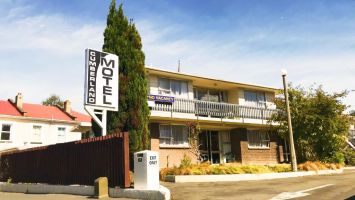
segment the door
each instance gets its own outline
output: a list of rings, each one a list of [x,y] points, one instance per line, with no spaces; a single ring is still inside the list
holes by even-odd
[[[216,164],[220,163],[219,141],[219,138],[218,131],[212,131],[204,130],[206,131],[202,131],[199,135],[199,144],[200,144],[199,148],[201,153],[202,159],[202,161],[208,161],[212,164]]]

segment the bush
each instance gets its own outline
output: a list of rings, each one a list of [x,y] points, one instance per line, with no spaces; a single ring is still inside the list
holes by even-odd
[[[343,166],[341,164],[335,163],[323,163],[318,161],[314,162],[308,161],[304,163],[298,165],[298,169],[304,171],[310,171],[327,170],[332,170],[339,169]]]
[[[345,163],[346,165],[355,166],[355,150],[349,148],[344,151]]]
[[[182,164],[178,167],[175,166],[171,168],[165,168],[160,170],[160,179],[165,180],[166,175],[207,175],[214,174],[212,175],[227,174],[252,174],[267,173],[278,172],[276,173],[285,172],[291,172],[292,170],[290,164],[279,164],[270,166],[266,165],[228,165],[221,164],[219,165],[210,165],[210,163],[192,164],[187,161],[183,161],[186,165],[186,166]],[[341,164],[327,163],[318,162],[312,162],[308,161],[298,165],[298,169],[304,171],[314,171],[330,169],[334,170],[339,169],[343,166]]]
[[[182,168],[191,167],[192,163],[192,161],[190,157],[188,157],[185,153],[184,155],[180,162],[181,162],[180,164],[180,168]]]

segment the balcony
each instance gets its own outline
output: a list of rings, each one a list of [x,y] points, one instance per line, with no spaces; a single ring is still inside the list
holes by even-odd
[[[193,114],[197,116],[217,118],[235,119],[238,118],[259,119],[266,120],[270,119],[272,115],[279,111],[276,109],[271,109],[259,107],[246,106],[242,105],[225,103],[213,102],[197,100],[193,100],[177,98],[175,98],[170,102],[163,102],[155,101],[155,104],[150,106],[152,111],[162,111],[174,113],[178,113]]]

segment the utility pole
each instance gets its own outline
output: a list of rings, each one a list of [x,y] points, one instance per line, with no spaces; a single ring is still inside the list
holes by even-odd
[[[281,70],[281,74],[282,74],[284,90],[286,107],[288,121],[289,137],[289,143],[291,155],[291,162],[292,170],[293,172],[297,172],[297,162],[296,155],[295,151],[293,134],[291,118],[290,111],[288,93],[287,82],[286,78],[287,72],[286,70]]]

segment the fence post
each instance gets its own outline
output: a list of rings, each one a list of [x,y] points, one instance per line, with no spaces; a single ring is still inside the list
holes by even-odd
[[[123,187],[126,188],[130,187],[130,175],[129,158],[129,134],[128,132],[124,132],[123,135],[123,157],[124,155],[123,162],[123,174],[124,172],[123,179],[124,177],[123,183]]]

